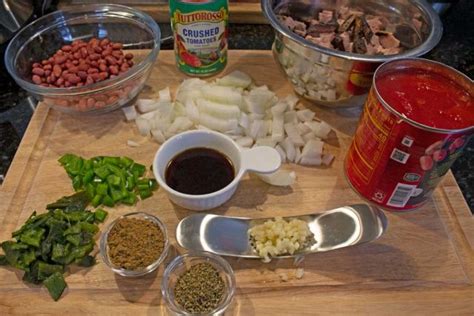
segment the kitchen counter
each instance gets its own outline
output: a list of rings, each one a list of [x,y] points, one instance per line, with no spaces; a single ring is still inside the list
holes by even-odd
[[[425,57],[445,63],[458,69],[472,78],[474,77],[474,1],[462,0],[443,17],[444,34],[438,46]],[[2,83],[0,90],[0,184],[5,175],[17,149],[26,127],[34,110],[34,103],[29,99],[25,99],[25,93]],[[270,49],[273,39],[273,31],[270,25],[236,24],[231,24],[229,45],[229,49]],[[453,173],[470,208],[474,213],[474,137],[468,145],[463,156],[456,161],[452,168]],[[163,36],[171,34],[169,24],[161,24]],[[172,48],[170,43],[165,43],[161,49],[168,49]]]

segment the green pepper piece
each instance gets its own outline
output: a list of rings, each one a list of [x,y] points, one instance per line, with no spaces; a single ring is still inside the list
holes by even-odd
[[[75,246],[79,246],[81,243],[81,237],[80,233],[76,234],[73,234],[67,235],[66,240]]]
[[[122,199],[121,202],[127,205],[134,205],[136,203],[137,199],[136,195],[135,194],[130,192],[127,196]]]
[[[82,180],[80,175],[78,175],[74,177],[72,183],[73,187],[75,191],[79,191],[82,187]]]
[[[120,165],[123,167],[127,168],[131,166],[134,162],[132,159],[125,156],[121,157],[120,158]]]
[[[83,177],[82,181],[85,185],[91,183],[95,175],[93,170],[91,169],[90,169],[86,171]]]
[[[66,154],[61,157],[57,160],[59,161],[61,165],[66,165],[70,163],[73,159],[78,159],[79,157],[73,154]]]
[[[151,190],[153,191],[157,189],[158,189],[158,184],[156,180],[154,179],[148,179],[149,183],[148,183]]]
[[[42,259],[46,261],[48,260],[52,249],[53,243],[64,243],[65,239],[63,235],[64,232],[67,227],[66,223],[55,219],[56,218],[51,218],[48,222],[50,227],[48,235],[45,240],[41,243],[41,255]]]
[[[134,179],[133,175],[131,176],[127,176],[126,181],[125,188],[130,191],[134,189],[136,185],[135,179]]]
[[[102,200],[102,196],[98,194],[93,198],[91,203],[93,207],[96,207],[100,205]]]
[[[81,191],[70,196],[66,196],[53,203],[47,205],[46,208],[49,210],[59,209],[63,209],[68,211],[73,210],[84,210],[87,205],[90,201],[90,198],[87,192]],[[40,216],[44,214],[38,215]]]
[[[81,226],[81,231],[83,232],[87,232],[93,234],[93,235],[98,232],[99,229],[97,225],[86,222],[83,222],[79,223]]]
[[[95,219],[98,223],[99,222],[103,223],[108,214],[106,211],[100,208],[97,208],[94,213]]]
[[[82,166],[83,171],[87,171],[86,172],[93,169],[93,164],[91,160],[89,159],[85,160],[84,159],[83,168]]]
[[[107,183],[111,186],[116,186],[114,187],[120,186],[121,182],[121,178],[118,176],[114,174],[107,176]]]
[[[142,177],[146,170],[146,167],[144,165],[137,163],[133,163],[133,164],[130,169],[131,169],[132,173],[136,173],[138,177]]]
[[[91,183],[87,183],[85,186],[85,190],[90,198],[93,199],[93,196],[94,198],[96,192],[94,191],[96,191],[95,186]]]
[[[104,165],[105,166],[100,166],[94,169],[94,173],[100,178],[103,180],[105,180],[110,173],[111,173],[109,169]]]
[[[52,298],[56,301],[60,298],[63,292],[67,285],[61,272],[55,272],[50,276],[43,282],[49,293]]]
[[[74,224],[64,231],[63,236],[65,236],[73,234],[79,234],[81,231],[81,222],[77,222],[79,223]]]
[[[96,186],[96,193],[100,195],[106,195],[108,192],[108,185],[105,183],[101,183]]]
[[[62,265],[50,264],[40,261],[38,261],[34,263],[36,264],[38,268],[37,267],[38,272],[37,277],[38,280],[44,280],[46,279],[53,274],[57,272],[62,273],[64,272],[64,268]]]
[[[152,196],[152,192],[148,188],[144,190],[140,190],[138,191],[139,193],[140,199],[143,200],[151,196]]]
[[[68,258],[69,262],[71,262],[77,259],[81,259],[92,251],[94,247],[94,243],[92,241],[91,243],[76,247],[73,247]]]
[[[114,200],[108,195],[104,195],[106,196],[103,196],[102,200],[102,204],[106,206],[113,207],[115,205]]]
[[[111,164],[107,164],[109,165],[106,165],[109,171],[113,173],[114,175],[119,176],[125,172],[117,166]]]
[[[6,241],[1,244],[1,246],[5,254],[5,258],[10,266],[26,271],[30,271],[30,264],[36,260],[35,251],[25,244],[19,243],[12,241]]]
[[[39,227],[35,228],[32,228],[27,230],[21,234],[19,238],[21,242],[26,243],[24,244],[30,245],[34,247],[39,248],[41,243],[41,240],[46,231],[44,228],[40,228]]]
[[[118,202],[119,201],[124,197],[121,191],[116,189],[111,188],[110,190],[111,192],[111,197],[114,202]]]
[[[76,157],[71,157],[70,161],[67,164],[63,165],[67,173],[72,177],[77,175],[80,174],[81,170],[83,166],[84,161],[81,157],[75,156]]]
[[[71,262],[72,260],[68,262],[67,256],[68,257],[71,251],[71,244],[67,243],[67,244],[54,243],[53,245],[51,259],[53,261],[62,264],[67,264]]]
[[[79,266],[86,267],[90,267],[94,265],[95,265],[96,261],[94,257],[89,255],[85,255],[82,259],[77,259],[76,262]]]
[[[142,191],[146,190],[150,190],[148,183],[146,184],[137,184],[137,186],[136,186],[139,191],[144,190]]]
[[[8,262],[5,255],[0,255],[0,266],[3,265],[8,265]]]
[[[87,211],[86,216],[84,220],[86,222],[90,223],[94,223],[95,221],[95,216],[93,212],[91,212]]]
[[[103,158],[104,165],[105,164],[111,164],[115,165],[120,166],[120,164],[121,162],[119,157],[111,157],[107,156]]]

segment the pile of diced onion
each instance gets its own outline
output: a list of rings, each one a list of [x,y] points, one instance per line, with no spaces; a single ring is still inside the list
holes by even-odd
[[[267,86],[256,86],[248,75],[239,71],[235,71],[212,82],[207,82],[196,78],[184,80],[177,90],[175,101],[172,100],[169,88],[159,91],[159,99],[139,99],[134,106],[123,108],[127,120],[135,120],[136,124],[141,135],[150,136],[159,143],[163,143],[169,138],[181,132],[192,129],[209,129],[225,133],[233,139],[242,147],[269,146],[275,148],[279,153],[283,162],[289,162],[305,165],[330,165],[335,156],[323,151],[324,141],[331,131],[331,127],[325,122],[315,119],[315,113],[308,109],[295,109],[299,99],[292,94],[280,100]]]

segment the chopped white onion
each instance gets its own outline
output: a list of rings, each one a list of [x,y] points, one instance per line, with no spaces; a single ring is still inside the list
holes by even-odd
[[[159,143],[162,143],[166,141],[166,139],[162,131],[158,129],[153,129],[155,130],[151,130],[151,134],[154,140],[155,140]]]
[[[316,114],[312,111],[308,109],[303,109],[305,110],[300,110],[296,112],[296,114],[299,120],[303,122],[311,121],[314,119],[315,115]]]
[[[293,171],[280,170],[282,169],[270,174],[260,174],[256,173],[257,177],[261,179],[263,181],[269,184],[276,186],[289,186],[294,184],[296,179],[296,173]]]
[[[197,99],[197,106],[200,113],[204,112],[215,117],[225,119],[238,119],[240,115],[240,108],[235,105],[231,105],[223,104],[203,99]]]
[[[127,140],[127,145],[130,147],[139,147],[140,145],[136,142],[132,140]]]
[[[322,159],[322,164],[327,165],[325,166],[329,166],[334,159],[335,158],[333,154],[327,153],[329,154],[323,154]]]
[[[253,140],[251,137],[246,136],[244,137],[238,138],[236,139],[236,143],[242,147],[250,147],[252,146],[254,141]]]
[[[322,161],[320,156],[318,157],[302,157],[300,161],[301,166],[302,165],[313,166],[320,166]]]
[[[166,101],[164,100],[171,102],[171,96],[169,87],[166,87],[158,92],[159,94],[159,99],[163,101]]]
[[[314,121],[315,113],[309,109],[295,109],[299,100],[297,96],[291,95],[279,100],[277,96],[265,85],[255,86],[249,76],[239,71],[235,71],[222,78],[218,79],[211,83],[195,78],[184,80],[176,91],[176,97],[173,102],[169,88],[159,90],[159,99],[139,99],[135,106],[122,108],[127,120],[135,120],[140,135],[149,136],[161,144],[168,138],[178,133],[191,129],[206,129],[215,130],[226,134],[236,141],[239,146],[244,147],[270,146],[275,148],[281,156],[282,162],[292,162],[307,165],[330,165],[334,158],[333,154],[327,153],[323,154],[323,143],[322,139],[326,139],[331,131],[331,127],[326,122],[320,121]]]
[[[158,100],[152,99],[138,99],[136,103],[138,110],[142,113],[144,113],[156,110],[158,107]]]
[[[201,91],[204,97],[208,100],[215,101],[213,102],[224,104],[232,105],[241,106],[243,101],[241,93],[230,87],[222,86],[210,85],[206,85],[201,87]]]
[[[246,74],[240,71],[237,70],[223,77],[216,80],[216,82],[218,85],[235,87],[246,88],[252,83],[252,79]]]
[[[147,136],[150,134],[151,126],[150,121],[144,118],[140,117],[138,117],[135,121],[138,128],[139,132],[142,136]]]
[[[134,106],[132,105],[133,106],[123,107],[122,110],[125,116],[127,121],[135,120],[137,116],[137,112]]]
[[[263,137],[265,138],[260,138],[255,141],[256,145],[261,146],[275,147],[277,142],[272,139],[271,137]]]
[[[289,137],[295,145],[300,146],[306,145],[304,141],[298,132],[298,131],[295,124],[293,123],[288,123],[284,124],[284,129]]]
[[[324,143],[320,141],[316,140],[309,140],[304,146],[302,152],[302,158],[310,158],[321,157],[323,151],[323,147]]]
[[[288,161],[293,162],[294,162],[296,154],[295,146],[294,144],[288,136],[284,141],[280,143],[281,146],[285,151]]]

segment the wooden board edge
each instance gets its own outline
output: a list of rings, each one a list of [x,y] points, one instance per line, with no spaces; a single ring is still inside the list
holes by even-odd
[[[474,218],[451,171],[449,171],[442,183],[436,190],[433,196],[438,213],[447,232],[454,245],[467,277],[469,278],[472,284],[474,284]]]
[[[44,104],[39,103],[31,118],[25,133],[22,139],[10,166],[3,183],[0,187],[0,205],[0,224],[4,223],[6,210],[12,207],[12,204],[18,194],[27,194],[27,192],[22,192],[24,187],[28,187],[32,184],[24,182],[25,173],[35,167],[30,162],[35,159],[34,154],[36,148],[37,150],[38,141],[43,133],[47,133],[51,131],[51,129],[47,130],[44,128],[47,123],[47,119],[50,114],[50,107]],[[33,182],[32,178],[29,182]]]
[[[268,22],[262,13],[260,3],[229,3],[229,19],[230,23],[243,24],[268,24]],[[169,5],[167,4],[141,5],[132,5],[130,6],[148,14],[156,21],[160,23],[170,23]],[[58,9],[62,10],[71,8],[78,5],[71,4],[67,2],[62,2],[58,5]]]

